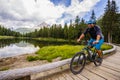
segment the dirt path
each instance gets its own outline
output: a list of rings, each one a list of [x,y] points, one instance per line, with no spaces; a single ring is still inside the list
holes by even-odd
[[[36,61],[32,61],[30,62],[26,60],[26,59],[28,55],[32,55],[32,56],[36,54],[25,54],[23,55],[17,56],[5,58],[1,58],[0,61],[0,71],[4,70],[13,69],[26,67],[38,65],[43,65],[41,64],[49,63],[45,60],[41,60],[43,61],[38,60]]]

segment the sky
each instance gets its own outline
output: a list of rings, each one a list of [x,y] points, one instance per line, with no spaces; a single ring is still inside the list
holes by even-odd
[[[40,23],[45,22],[50,25],[53,24],[60,24],[64,25],[64,23],[69,23],[70,20],[74,20],[77,15],[81,18],[79,19],[84,18],[86,20],[88,20],[90,17],[93,9],[95,12],[95,13],[97,20],[102,14],[103,16],[105,6],[106,6],[108,0],[0,0],[0,24],[3,25],[8,28],[22,28],[20,27],[32,28],[37,25],[42,24]],[[116,0],[117,6],[120,7],[120,0]],[[120,9],[119,10],[120,12]]]

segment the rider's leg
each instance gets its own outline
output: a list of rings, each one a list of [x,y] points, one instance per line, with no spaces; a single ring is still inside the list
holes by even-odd
[[[102,55],[101,47],[102,43],[103,45],[104,39],[100,39],[98,44],[95,45],[96,50],[97,48],[97,52],[100,58],[101,57],[102,57],[101,53]]]
[[[97,50],[98,56],[101,57],[102,57],[102,50]]]

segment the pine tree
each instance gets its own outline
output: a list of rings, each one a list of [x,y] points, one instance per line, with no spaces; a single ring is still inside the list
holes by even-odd
[[[5,27],[0,25],[0,35],[5,36],[13,36],[18,37],[22,35],[18,32],[16,32],[6,28]]]
[[[114,30],[116,26],[114,25],[118,22],[116,22],[117,20],[117,16],[116,18],[117,12],[116,2],[113,0],[112,1],[111,3],[110,0],[108,0],[105,10],[104,17],[103,15],[102,25],[103,25],[105,30],[108,34],[107,33],[108,41],[110,44],[112,41],[112,35]]]
[[[79,16],[76,16],[75,23],[75,35],[77,39],[79,37],[80,29],[80,20]]]
[[[74,25],[72,24],[72,20],[70,20],[70,23],[68,33],[68,37],[69,41],[72,39],[74,39],[75,33]]]
[[[90,20],[93,19],[91,20],[96,20],[95,13],[93,9],[90,19]]]
[[[68,39],[68,28],[67,23],[65,23],[64,28],[64,38],[67,39]]]

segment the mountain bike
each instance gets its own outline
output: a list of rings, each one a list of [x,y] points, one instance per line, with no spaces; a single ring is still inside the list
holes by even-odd
[[[81,72],[84,68],[86,63],[86,59],[87,60],[91,62],[94,62],[95,66],[100,66],[103,60],[103,53],[102,51],[101,58],[99,57],[97,51],[95,47],[92,46],[94,45],[86,45],[81,51],[76,53],[72,58],[70,64],[70,69],[73,74],[77,74]]]

